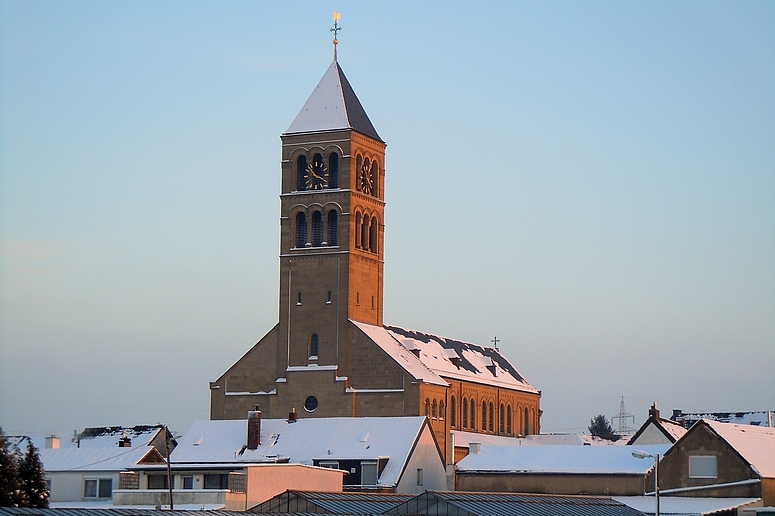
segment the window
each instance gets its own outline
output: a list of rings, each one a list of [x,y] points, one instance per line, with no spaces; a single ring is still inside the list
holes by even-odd
[[[338,154],[334,152],[329,155],[329,180],[328,182],[329,188],[338,188]]]
[[[454,396],[451,396],[450,403],[450,423],[451,427],[455,427],[456,425],[456,401]]]
[[[689,456],[689,478],[717,478],[717,458],[714,456]]]
[[[204,474],[204,489],[228,489],[228,474]]]
[[[301,248],[305,247],[307,240],[307,231],[306,214],[299,212],[296,217],[296,233],[295,244],[296,248]]]
[[[376,218],[372,218],[370,224],[369,239],[369,243],[368,250],[374,253],[377,253],[377,232],[378,226]]]
[[[355,247],[360,249],[361,243],[361,235],[362,217],[361,213],[356,213],[355,222],[356,225],[355,230]]]
[[[482,422],[481,430],[484,432],[488,431],[487,430],[487,405],[486,401],[482,401],[482,410],[481,414]]]
[[[311,243],[313,247],[319,247],[323,245],[323,225],[322,216],[319,211],[315,211],[312,216],[312,238]]]
[[[370,462],[363,461],[361,464],[361,485],[376,485],[378,477],[378,463],[375,461],[368,461]]]
[[[339,469],[339,462],[337,461],[320,461],[318,465],[323,468],[335,469]]]
[[[462,427],[467,429],[468,425],[468,402],[464,397],[462,404]]]
[[[371,191],[371,195],[378,196],[379,181],[378,166],[377,162],[373,161],[371,165],[370,176],[372,187]]]
[[[306,189],[307,183],[307,163],[306,156],[300,156],[297,161],[297,191],[301,191]]]
[[[433,419],[436,419],[438,416],[438,407],[437,400],[434,399],[432,403],[432,409],[431,414]]]
[[[523,435],[527,436],[530,432],[529,415],[528,409],[526,406],[524,409],[524,431]]]
[[[505,409],[503,404],[500,405],[499,416],[499,430],[500,434],[505,433]]]
[[[300,290],[297,294],[297,301],[296,305],[299,306],[302,304],[302,293]]]
[[[430,416],[430,400],[427,398],[426,397],[425,404],[425,414],[426,416]]]
[[[310,338],[310,350],[309,354],[310,358],[317,358],[319,349],[319,340],[317,334],[313,333]]]
[[[112,498],[112,478],[107,478],[105,479],[87,479],[84,483],[84,498]]]
[[[444,410],[445,406],[443,401],[440,401],[439,404],[439,419],[443,420],[445,417],[445,412]]]
[[[422,468],[418,468],[417,471],[417,484],[418,486],[422,486],[423,484],[423,470]]]
[[[506,430],[507,434],[511,435],[512,433],[512,408],[509,404],[507,407],[507,428]]]
[[[332,300],[332,291],[329,290],[327,295],[327,299],[326,304],[331,304]]]
[[[147,477],[148,481],[148,489],[168,489],[169,485],[167,475],[150,475]]]
[[[473,397],[470,401],[470,427],[471,429],[475,429],[475,408],[476,406]]]
[[[328,246],[338,246],[338,214],[335,210],[331,210],[328,214],[327,241]]]
[[[369,234],[370,218],[368,215],[364,215],[361,230],[361,246],[364,250],[369,248]]]
[[[193,476],[183,476],[182,479],[182,488],[185,489],[193,489]]]
[[[494,406],[493,402],[490,402],[489,405],[489,428],[488,428],[490,432],[494,432]]]
[[[306,411],[311,412],[315,411],[318,407],[318,401],[316,397],[314,396],[310,396],[305,400],[304,407]]]

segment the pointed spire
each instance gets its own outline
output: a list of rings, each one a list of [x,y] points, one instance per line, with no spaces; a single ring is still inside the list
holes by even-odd
[[[382,141],[373,126],[360,102],[337,62],[334,61],[324,75],[285,134],[351,129],[378,140]]]

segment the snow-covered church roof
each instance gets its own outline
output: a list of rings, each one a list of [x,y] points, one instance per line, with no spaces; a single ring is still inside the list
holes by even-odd
[[[448,385],[444,378],[456,379],[519,390],[525,392],[538,393],[537,389],[530,384],[497,348],[477,345],[440,336],[394,326],[376,326],[356,321],[351,321],[408,372],[418,379],[430,384]]]
[[[382,141],[368,117],[350,84],[335,60],[330,66],[318,84],[285,134],[330,131],[335,130],[352,129],[372,138]]]

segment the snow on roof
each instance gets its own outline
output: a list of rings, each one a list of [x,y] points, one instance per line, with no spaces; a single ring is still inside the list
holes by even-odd
[[[366,113],[339,65],[335,60],[325,73],[318,84],[285,134],[351,129],[381,141]]]
[[[659,422],[664,430],[674,438],[674,442],[681,438],[688,430],[679,423],[676,422],[669,419],[660,418]]]
[[[50,472],[77,471],[120,471],[135,466],[148,454],[156,449],[152,446],[144,446],[120,448],[116,446],[109,448],[104,447],[82,448],[71,447],[59,449],[44,449],[39,452],[45,471]]]
[[[585,441],[577,434],[551,434],[529,435],[523,438],[500,436],[452,430],[456,447],[468,447],[471,442],[489,445],[510,446],[558,445],[584,445]]]
[[[772,411],[751,411],[747,412],[743,411],[733,412],[684,412],[680,410],[673,410],[672,420],[684,423],[686,427],[690,427],[695,423],[701,419],[718,421],[726,423],[734,423],[746,425],[769,426],[770,415]]]
[[[660,514],[669,515],[673,514],[688,515],[698,515],[710,514],[722,511],[727,511],[759,501],[759,498],[714,498],[684,497],[671,497],[660,495]],[[612,498],[617,501],[642,512],[653,514],[655,509],[655,501],[653,496],[613,496]]]
[[[395,485],[426,421],[425,417],[414,416],[408,417],[320,418],[300,418],[292,423],[282,419],[261,419],[260,444],[256,450],[244,450],[247,440],[247,420],[195,421],[170,456],[174,466],[183,463],[224,463],[239,464],[273,462],[286,459],[292,463],[313,465],[315,460],[376,460],[380,458],[389,459],[379,479],[380,485]]]
[[[775,478],[775,427],[763,427],[752,425],[743,425],[707,420],[702,420],[731,446],[765,478]]]
[[[615,474],[644,474],[653,467],[655,461],[648,459],[639,459],[632,456],[632,451],[641,450],[654,455],[663,453],[670,447],[666,445],[650,445],[634,447],[626,446],[576,446],[572,445],[520,446],[502,446],[482,445],[479,453],[467,455],[457,463],[458,472],[474,472],[537,473]]]
[[[118,441],[125,436],[131,440],[131,447],[148,445],[155,436],[163,429],[163,425],[140,425],[132,427],[124,427],[120,426],[87,428],[77,436],[73,438],[73,446],[80,440],[80,442],[77,446],[81,448],[102,447],[118,447]]]
[[[426,366],[406,345],[402,345],[385,327],[371,325],[353,320],[349,320],[362,331],[386,353],[417,380],[421,380],[425,383],[444,386],[449,385],[440,376]]]
[[[395,326],[375,326],[355,321],[351,321],[416,378],[437,385],[447,385],[443,377],[480,383],[534,393],[539,393],[496,348],[477,345]],[[417,356],[412,350],[418,351]]]

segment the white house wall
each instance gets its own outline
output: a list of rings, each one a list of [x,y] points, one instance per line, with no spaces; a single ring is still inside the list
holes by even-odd
[[[670,440],[653,424],[649,424],[632,445],[668,444],[672,444]]]
[[[429,426],[424,426],[416,447],[411,454],[406,468],[395,492],[403,494],[420,494],[427,490],[447,490],[446,473],[445,467]],[[417,471],[420,467],[423,471],[423,485],[417,485]]]

